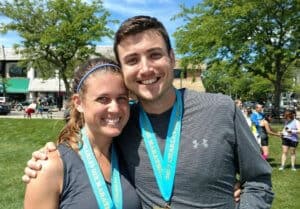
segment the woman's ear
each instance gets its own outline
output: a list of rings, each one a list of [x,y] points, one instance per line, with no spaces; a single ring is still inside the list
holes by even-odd
[[[83,112],[82,101],[81,96],[80,98],[79,94],[74,94],[72,97],[72,99],[76,109],[77,109],[77,111],[81,113]]]

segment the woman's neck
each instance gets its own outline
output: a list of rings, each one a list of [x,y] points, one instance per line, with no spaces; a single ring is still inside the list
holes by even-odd
[[[91,133],[88,129],[87,131],[88,139],[89,139],[91,146],[94,152],[95,156],[99,156],[103,155],[109,158],[110,154],[110,149],[112,141],[112,138],[110,137],[105,137],[102,135],[97,134],[95,133]]]

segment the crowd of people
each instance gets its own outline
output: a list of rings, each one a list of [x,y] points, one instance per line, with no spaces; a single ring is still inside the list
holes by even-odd
[[[269,135],[276,136],[282,140],[282,147],[281,164],[278,170],[284,170],[286,166],[286,161],[288,153],[290,151],[291,163],[291,170],[296,172],[295,160],[296,162],[296,149],[298,145],[298,141],[300,130],[300,122],[296,118],[296,114],[295,110],[286,109],[283,115],[284,121],[284,126],[282,131],[274,131],[271,126],[272,115],[268,114],[264,114],[263,109],[263,105],[258,103],[256,104],[254,109],[247,107],[243,107],[243,102],[238,98],[235,102],[236,106],[243,112],[247,122],[257,142],[261,148],[261,154],[264,159],[267,160],[269,155]]]
[[[41,115],[39,116],[43,117],[44,113],[48,113],[46,114],[49,115],[51,110],[52,106],[53,103],[52,98],[48,97],[44,98],[39,97],[35,99],[26,107],[25,106],[24,112],[24,116],[28,118],[31,118],[33,113],[37,114],[36,115],[36,116]]]

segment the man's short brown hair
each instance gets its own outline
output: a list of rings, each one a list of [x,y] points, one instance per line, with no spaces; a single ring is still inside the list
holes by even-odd
[[[139,33],[143,32],[147,30],[154,30],[158,32],[163,38],[165,42],[168,52],[170,52],[172,47],[171,48],[171,44],[169,36],[165,28],[162,23],[155,18],[154,17],[146,16],[135,16],[133,17],[128,19],[123,22],[119,28],[115,35],[114,44],[114,51],[117,62],[121,63],[120,62],[117,47],[120,43],[123,40],[127,37],[131,35],[135,35]]]

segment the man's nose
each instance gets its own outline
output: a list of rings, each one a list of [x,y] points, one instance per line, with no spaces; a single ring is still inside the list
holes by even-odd
[[[143,73],[147,73],[147,72],[151,71],[152,67],[150,61],[149,62],[148,58],[144,57],[143,59],[142,57],[141,64],[141,70]]]

